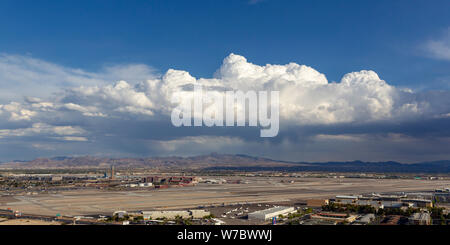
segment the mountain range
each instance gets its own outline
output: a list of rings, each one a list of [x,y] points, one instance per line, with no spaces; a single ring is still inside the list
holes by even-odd
[[[29,161],[13,161],[0,164],[0,169],[50,169],[73,168],[108,168],[112,165],[118,168],[152,168],[213,171],[225,170],[246,171],[293,171],[297,172],[302,171],[351,172],[399,173],[450,173],[450,160],[435,161],[414,163],[403,163],[391,161],[379,162],[348,161],[346,162],[297,162],[281,161],[265,158],[238,154],[236,155],[211,153],[213,154],[189,157],[159,157],[137,158],[110,158],[86,156],[78,157],[66,157],[40,158]]]

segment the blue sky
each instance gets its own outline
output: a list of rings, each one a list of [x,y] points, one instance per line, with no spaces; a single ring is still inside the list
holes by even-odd
[[[49,1],[1,0],[0,6],[0,161],[62,155],[134,156],[207,154],[211,152],[259,155],[278,159],[303,161],[358,160],[374,161],[391,160],[410,162],[426,160],[450,159],[450,130],[447,126],[450,120],[450,2],[446,0],[423,1],[409,0],[276,1],[271,0],[197,1]],[[174,92],[177,84],[199,83],[202,78],[236,90],[262,80],[280,85],[287,96],[283,96],[280,135],[272,139],[259,139],[251,128],[230,130],[215,128],[201,130],[188,128],[174,129],[170,124],[167,110],[170,106],[163,94],[167,91]],[[266,64],[280,65],[275,73]],[[284,78],[295,85],[286,85]]]
[[[372,69],[393,84],[437,88],[448,85],[438,81],[449,76],[449,63],[428,58],[421,47],[429,39],[439,38],[447,29],[450,22],[448,1],[383,0],[369,1],[350,0],[336,1],[258,1],[254,4],[250,1],[87,1],[38,1],[5,0],[0,3],[0,27],[2,31],[0,41],[0,51],[5,53],[26,54],[63,65],[92,70],[109,63],[145,63],[163,72],[169,68],[189,70],[194,76],[209,77],[220,64],[222,58],[232,52],[243,55],[257,64],[294,62],[309,65],[326,74],[330,80],[337,81],[348,71],[367,69]]]

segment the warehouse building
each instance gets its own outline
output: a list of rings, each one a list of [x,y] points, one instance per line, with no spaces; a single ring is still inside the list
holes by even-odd
[[[431,200],[417,199],[402,199],[403,202],[413,203],[416,205],[414,206],[421,207],[433,207],[433,204]]]
[[[307,200],[307,206],[310,207],[321,207],[325,205],[328,205],[329,204],[329,200],[327,199],[311,199]]]
[[[404,206],[403,202],[389,201],[382,201],[381,204],[382,204],[384,208],[400,208]]]
[[[368,200],[358,200],[354,203],[357,205],[364,206],[370,206],[374,208],[376,209],[374,210],[383,209],[384,207],[382,203],[383,202]]]
[[[190,218],[190,213],[187,211],[142,211],[144,220],[157,219],[174,219],[177,217],[186,218]]]
[[[353,196],[339,195],[340,196],[336,196],[335,201],[336,202],[342,204],[350,204],[355,203],[358,198],[357,196]]]
[[[264,220],[268,220],[274,217],[278,217],[280,215],[285,215],[291,213],[295,211],[294,207],[290,207],[278,206],[279,207],[275,207],[263,210],[253,212],[248,214],[248,219]]]
[[[196,219],[200,219],[206,216],[209,216],[211,212],[199,209],[196,210],[189,210],[190,214],[192,217],[192,218]]]
[[[178,217],[180,217],[186,219],[190,218],[199,219],[210,215],[210,211],[200,210],[181,210],[177,211],[143,211],[142,213],[144,220],[159,219],[174,219]]]
[[[355,221],[357,217],[356,215],[350,215],[342,213],[316,213],[318,214],[314,214],[310,215],[310,218],[313,219],[317,219],[334,221],[341,222],[348,222],[350,223]]]

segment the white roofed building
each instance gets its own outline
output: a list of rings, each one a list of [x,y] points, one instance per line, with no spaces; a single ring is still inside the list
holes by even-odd
[[[294,207],[290,207],[278,206],[279,207],[275,207],[263,210],[253,212],[248,214],[248,219],[267,220],[272,219],[270,218],[276,217],[280,215],[285,215],[291,213],[295,211]]]

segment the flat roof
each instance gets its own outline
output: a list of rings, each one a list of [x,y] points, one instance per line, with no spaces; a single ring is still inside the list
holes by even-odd
[[[424,202],[429,203],[433,202],[431,200],[419,199],[402,199],[402,201],[407,202]]]
[[[293,207],[279,206],[278,207],[268,208],[270,209],[261,210],[250,213],[251,214],[268,214],[281,211],[288,209],[293,209]]]
[[[340,195],[336,196],[336,198],[351,199],[356,199],[359,197],[355,196],[343,195]]]
[[[347,217],[347,214],[337,213],[319,213],[316,215],[323,216],[328,216],[343,217]]]

